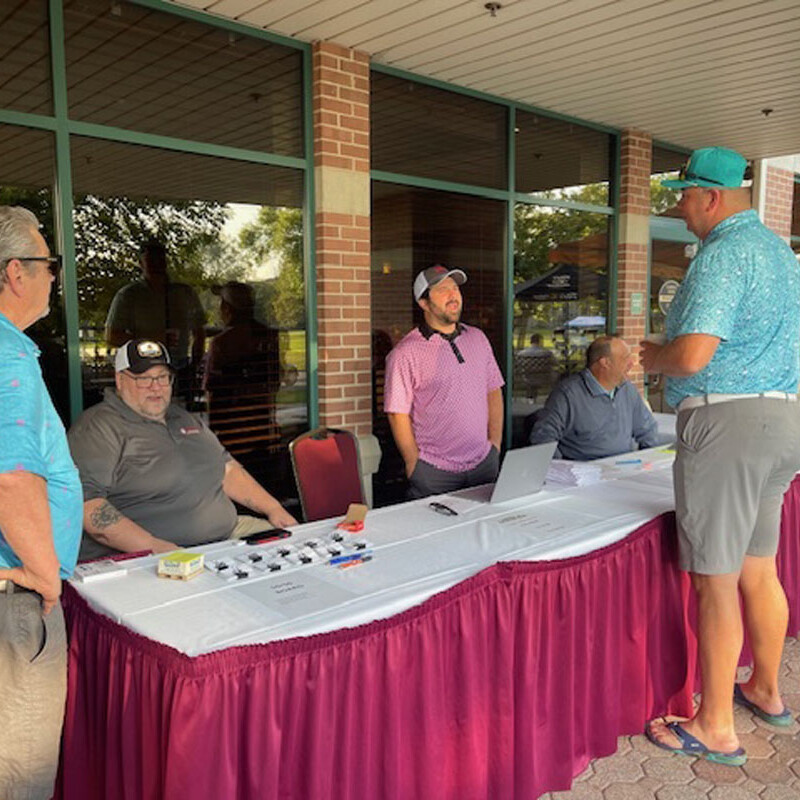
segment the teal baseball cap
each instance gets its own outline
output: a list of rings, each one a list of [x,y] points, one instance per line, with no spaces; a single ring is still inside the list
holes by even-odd
[[[668,188],[680,189],[693,187],[716,188],[724,189],[741,187],[747,167],[747,161],[742,155],[732,150],[720,147],[711,147],[695,150],[686,165],[681,169],[678,179],[661,180],[661,185]]]

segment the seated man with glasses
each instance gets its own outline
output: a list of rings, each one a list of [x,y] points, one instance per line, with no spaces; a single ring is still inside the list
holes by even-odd
[[[251,533],[271,527],[284,527],[296,524],[294,517],[229,455],[209,428],[198,418],[171,401],[174,376],[166,346],[157,342],[140,339],[129,341],[118,350],[115,358],[116,391],[108,387],[103,401],[85,411],[69,431],[69,442],[74,460],[79,469],[84,492],[84,537],[80,558],[93,558],[116,551],[152,550],[162,552]],[[238,516],[233,500],[267,517],[268,522]]]

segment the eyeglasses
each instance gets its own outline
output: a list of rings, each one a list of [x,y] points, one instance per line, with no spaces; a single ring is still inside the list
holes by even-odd
[[[4,260],[4,267],[12,260],[16,260],[24,262],[29,261],[46,262],[47,267],[51,275],[55,278],[57,278],[61,270],[62,264],[62,259],[61,255],[54,255],[56,256],[28,257],[12,257]]]
[[[156,376],[140,376],[134,375],[127,371],[122,372],[135,382],[138,388],[147,389],[151,388],[155,385],[162,387],[171,386],[174,381],[174,375],[170,372],[160,374]]]

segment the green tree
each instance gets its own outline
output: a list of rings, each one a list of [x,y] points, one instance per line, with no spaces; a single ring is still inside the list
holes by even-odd
[[[669,188],[662,186],[660,177],[656,177],[650,179],[650,203],[652,215],[660,215],[677,204],[680,194],[679,190]]]
[[[515,283],[538,277],[553,269],[555,265],[549,258],[551,251],[562,244],[579,241],[607,231],[608,217],[602,214],[550,206],[538,206],[519,204],[515,207],[514,233],[515,250],[514,255],[514,277]],[[607,201],[607,192],[604,186],[595,183],[576,191],[553,193],[549,194],[577,202],[605,205]]]
[[[215,282],[220,276],[220,260],[215,263],[214,255],[222,255],[221,232],[228,215],[226,207],[220,203],[201,201],[185,201],[171,202],[121,196],[109,197],[86,195],[76,199],[74,210],[78,288],[82,326],[102,326],[109,306],[117,290],[127,283],[141,279],[138,257],[139,246],[146,240],[156,238],[166,246],[171,279],[202,287]]]
[[[275,260],[279,266],[279,272],[271,287],[270,306],[272,320],[279,328],[290,329],[304,326],[305,303],[303,263],[303,221],[301,209],[266,206],[260,209],[257,220],[242,227],[239,236],[240,246],[256,262]]]

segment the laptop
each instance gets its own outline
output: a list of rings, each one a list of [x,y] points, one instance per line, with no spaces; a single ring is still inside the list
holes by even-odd
[[[489,501],[492,504],[507,502],[541,491],[548,469],[558,442],[551,442],[507,451]]]

